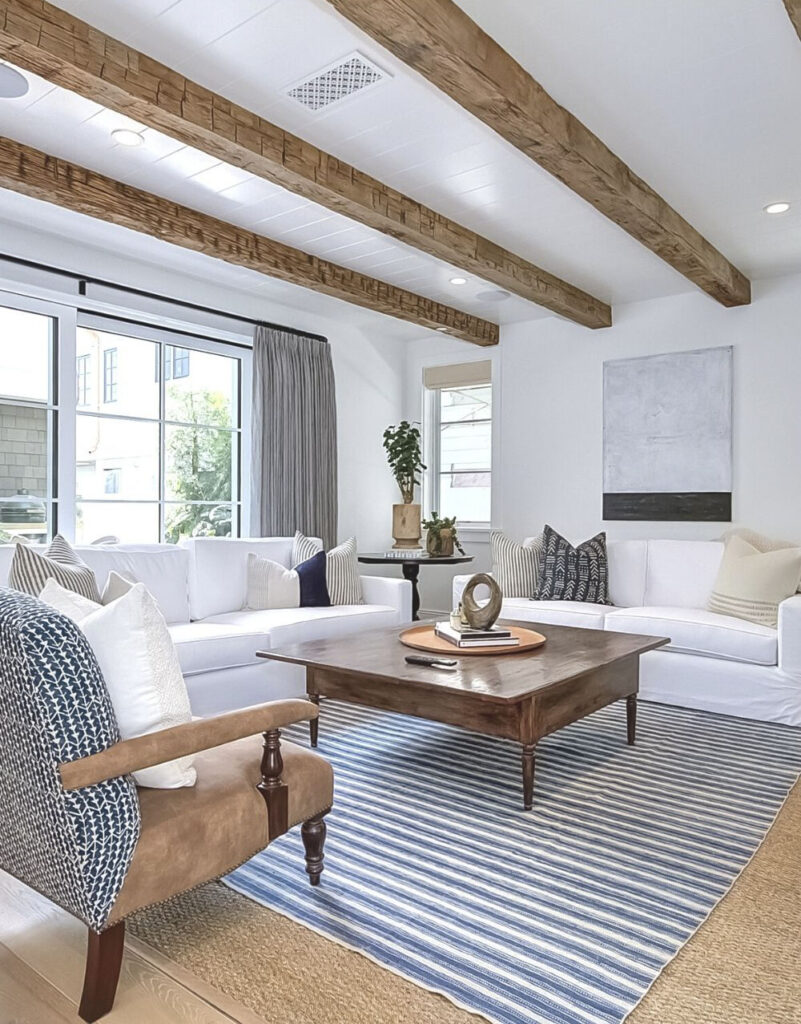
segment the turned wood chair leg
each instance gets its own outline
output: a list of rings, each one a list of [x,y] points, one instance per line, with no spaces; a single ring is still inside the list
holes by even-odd
[[[109,1012],[113,1008],[123,955],[125,927],[124,922],[121,922],[100,934],[89,929],[84,986],[78,1013],[81,1019],[87,1022],[94,1022]]]
[[[324,866],[324,858],[323,849],[327,831],[324,816],[326,811],[304,822],[301,827],[301,831],[305,852],[306,870],[309,876],[311,885],[315,886],[319,884],[320,879]]]

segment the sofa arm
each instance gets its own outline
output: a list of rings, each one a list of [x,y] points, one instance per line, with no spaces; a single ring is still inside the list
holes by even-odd
[[[453,601],[452,608],[456,609],[461,600],[464,589],[467,583],[476,573],[469,573],[471,574],[456,575],[453,580],[452,595]],[[480,601],[489,597],[489,593],[488,589],[484,584],[476,589],[476,596]],[[492,575],[490,572],[486,575]]]
[[[780,669],[789,675],[801,677],[801,594],[797,594],[792,597],[780,603],[778,617],[778,664]]]
[[[398,623],[402,624],[412,621],[412,587],[409,581],[390,577],[374,576],[361,576],[362,593],[365,604],[387,605],[396,609],[398,614]]]
[[[201,719],[120,742],[100,752],[60,765],[59,769],[64,790],[79,789],[250,736],[283,728],[289,725],[313,719],[318,716],[318,708],[309,701],[292,699],[274,701],[211,718]]]

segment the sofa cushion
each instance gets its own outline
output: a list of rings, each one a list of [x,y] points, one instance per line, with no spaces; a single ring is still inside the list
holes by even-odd
[[[504,599],[501,615],[501,619],[516,619],[528,622],[538,622],[589,628],[603,629],[605,616],[610,610],[608,605],[585,602],[556,600],[552,601],[538,601],[522,598]]]
[[[605,629],[621,632],[668,637],[672,640],[664,650],[705,656],[766,666],[775,666],[778,661],[778,635],[777,630],[750,622],[700,609],[652,606],[643,608],[622,609],[608,612],[605,622]]]
[[[397,625],[397,610],[389,606],[369,605],[340,605],[325,607],[310,607],[294,609],[242,610],[214,616],[203,621],[207,624],[215,623],[269,634],[269,645],[271,649],[307,640],[320,639],[368,629]]]
[[[607,541],[609,599],[613,605],[623,608],[643,606],[645,602],[648,542],[644,540],[625,540],[623,541]]]
[[[172,624],[170,631],[184,676],[260,663],[256,652],[270,647],[270,634],[260,629],[204,622]]]
[[[649,540],[646,586],[642,606],[705,608],[713,588],[725,546],[718,541]]]
[[[187,622],[189,618],[188,584],[190,559],[187,551],[174,545],[121,545],[117,546],[81,546],[77,550],[81,557],[94,571],[99,587],[102,593],[112,571],[132,583],[143,583],[156,602],[167,623]]]

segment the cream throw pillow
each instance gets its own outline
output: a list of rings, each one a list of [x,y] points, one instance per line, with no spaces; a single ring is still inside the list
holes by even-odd
[[[192,718],[188,694],[172,639],[165,621],[154,599],[142,583],[136,584],[107,606],[101,606],[67,590],[52,580],[48,580],[39,598],[75,621],[87,638],[99,663],[123,740],[132,738],[190,722]],[[137,785],[151,788],[170,789],[193,786],[197,780],[192,757],[186,757],[132,773]]]
[[[778,623],[778,605],[797,591],[801,577],[801,548],[784,548],[763,552],[737,534],[728,539],[712,594],[707,605],[708,610],[775,628]]]
[[[726,542],[733,536],[738,536],[761,552],[766,552],[799,547],[799,543],[771,538],[745,527],[735,527],[725,533],[721,539]],[[801,592],[801,580],[797,589]]]

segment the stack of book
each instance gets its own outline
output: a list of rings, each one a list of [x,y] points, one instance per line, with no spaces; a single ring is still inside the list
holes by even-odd
[[[456,629],[447,621],[437,622],[435,629],[435,634],[457,647],[462,648],[497,646],[514,646],[519,645],[519,638],[515,636],[506,628],[494,626],[485,630],[478,630],[465,626]]]

